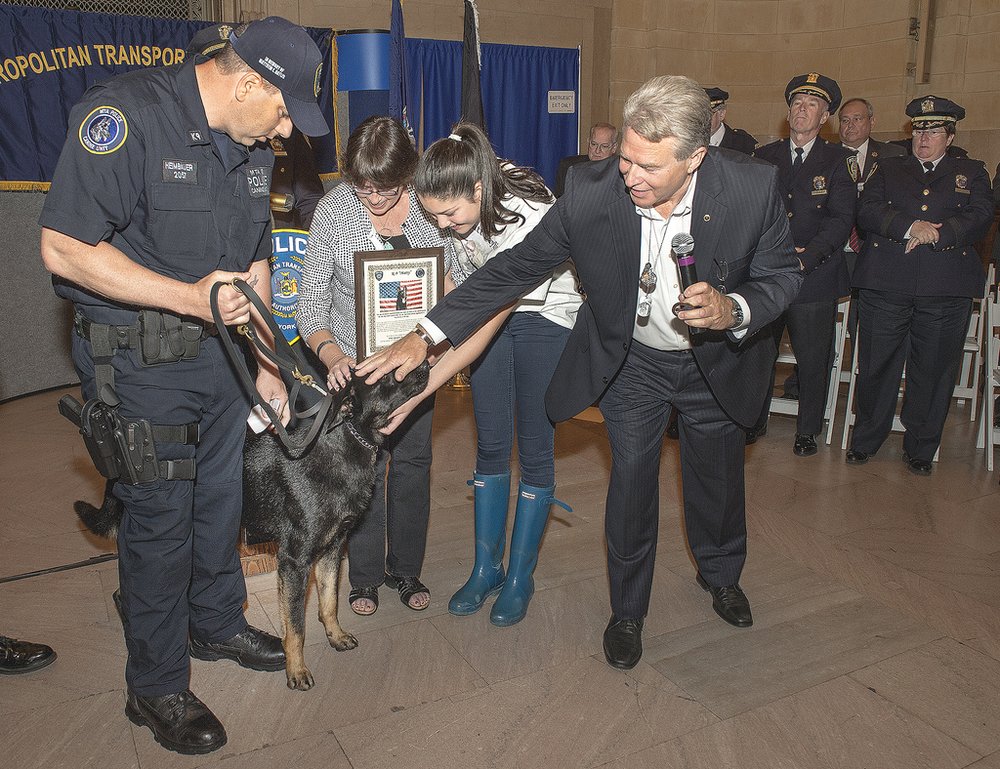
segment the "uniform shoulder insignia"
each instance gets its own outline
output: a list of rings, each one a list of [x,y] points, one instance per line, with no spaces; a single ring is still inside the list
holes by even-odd
[[[89,152],[96,155],[106,155],[114,152],[124,145],[128,135],[128,124],[123,112],[114,106],[100,106],[91,111],[81,122],[78,134],[81,145]]]

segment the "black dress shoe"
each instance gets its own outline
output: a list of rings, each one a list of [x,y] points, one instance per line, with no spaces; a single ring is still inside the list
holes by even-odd
[[[0,635],[0,674],[13,675],[32,672],[45,667],[53,662],[57,656],[53,649],[46,645],[22,641]]]
[[[816,441],[813,435],[800,433],[796,433],[793,449],[794,454],[802,457],[815,455],[818,450]]]
[[[149,727],[158,743],[169,750],[189,755],[210,753],[226,744],[227,736],[223,725],[209,709],[189,689],[178,693],[143,698],[129,691],[124,713],[136,725]]]
[[[632,619],[618,620],[613,614],[603,635],[603,646],[606,659],[609,665],[618,669],[627,670],[633,668],[639,661],[642,655],[642,648],[641,635],[643,624],[643,619]]]
[[[192,637],[190,643],[190,655],[197,659],[210,661],[229,659],[246,668],[262,671],[277,671],[285,669],[285,657],[281,640],[275,636],[248,625],[243,631],[225,641],[215,642],[200,641]]]
[[[697,582],[703,589],[711,594],[713,599],[713,608],[718,615],[728,623],[737,627],[750,627],[753,623],[750,604],[739,584],[717,587],[709,585],[699,573],[696,578]]]
[[[873,455],[866,452],[851,449],[846,452],[846,463],[852,465],[862,465],[868,462]]]
[[[764,425],[758,427],[756,426],[746,430],[746,445],[752,445],[760,438],[764,437],[767,433],[767,424],[765,421]]]
[[[921,476],[930,476],[932,472],[932,461],[911,458],[905,451],[903,454],[903,460],[908,466],[909,471],[913,474]]]

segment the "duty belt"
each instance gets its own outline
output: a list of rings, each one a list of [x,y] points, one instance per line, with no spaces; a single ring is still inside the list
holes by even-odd
[[[91,343],[95,372],[96,386],[98,393],[105,384],[114,385],[113,355],[120,350],[140,350],[145,358],[142,342],[142,325],[141,321],[131,325],[118,325],[98,323],[90,320],[77,310],[74,319],[74,329],[78,336]],[[215,324],[206,324],[199,320],[183,320],[188,327],[200,327],[199,340],[218,334],[218,330]],[[144,309],[140,314],[174,318],[175,323],[181,321],[177,316]]]

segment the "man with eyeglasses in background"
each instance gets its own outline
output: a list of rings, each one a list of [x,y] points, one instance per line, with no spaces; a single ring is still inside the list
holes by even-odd
[[[587,154],[568,156],[561,160],[557,172],[554,194],[558,199],[564,192],[566,176],[571,166],[582,162],[603,160],[617,153],[619,137],[618,130],[614,125],[604,122],[598,122],[593,125],[590,131],[588,149]]]
[[[846,461],[852,465],[866,464],[879,449],[891,430],[901,376],[906,365],[906,391],[900,417],[905,429],[902,458],[911,474],[930,476],[950,404],[974,297],[982,295],[985,277],[982,263],[973,245],[986,234],[994,215],[989,177],[982,161],[948,156],[947,151],[954,140],[957,121],[965,117],[965,109],[948,99],[930,95],[914,99],[905,109],[912,122],[912,157],[886,158],[865,185],[856,221],[867,234],[854,274],[853,285],[858,291],[859,329],[859,372],[857,386],[857,417]]]

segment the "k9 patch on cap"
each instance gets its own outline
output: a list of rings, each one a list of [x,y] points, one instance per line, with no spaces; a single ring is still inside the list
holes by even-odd
[[[249,193],[251,197],[267,197],[270,193],[270,183],[271,169],[266,167],[255,167],[246,169],[246,174],[248,182]]]
[[[128,133],[127,122],[122,112],[115,107],[107,106],[102,106],[95,109],[84,118],[80,126],[79,133],[80,142],[87,151],[93,154],[102,155],[113,153],[125,143]]]

